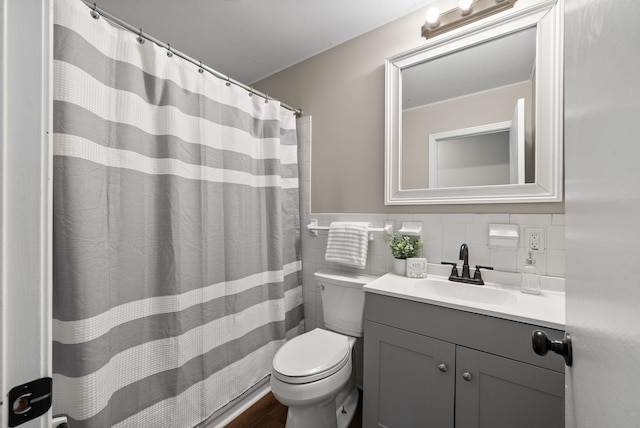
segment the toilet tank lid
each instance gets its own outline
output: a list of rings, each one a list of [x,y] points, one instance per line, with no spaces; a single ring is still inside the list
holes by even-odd
[[[340,282],[346,284],[350,284],[357,285],[361,286],[369,283],[379,278],[379,276],[375,276],[366,274],[361,274],[352,272],[348,272],[327,269],[323,270],[315,271],[314,275],[317,279],[329,281]]]

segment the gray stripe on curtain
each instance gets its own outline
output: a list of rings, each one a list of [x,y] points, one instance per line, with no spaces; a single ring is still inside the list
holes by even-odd
[[[139,128],[127,124],[105,120],[88,110],[71,103],[62,101],[54,101],[53,118],[53,132],[62,133],[81,137],[106,147],[129,150],[153,158],[172,158],[191,164],[242,171],[255,175],[280,175],[284,178],[298,178],[298,164],[281,164],[280,159],[254,159],[247,155],[229,150],[221,150],[204,145],[190,143],[172,135],[154,135],[143,131]]]
[[[53,271],[53,344],[54,413],[69,415],[72,427],[193,427],[269,374],[274,353],[285,340],[303,329],[296,121],[277,101],[266,103],[190,65],[151,43],[140,45],[133,35],[92,16],[81,1],[54,0]]]
[[[141,97],[149,104],[160,106],[171,105],[190,115],[204,118],[218,124],[245,130],[255,137],[266,138],[285,138],[283,144],[295,144],[295,130],[285,130],[286,135],[280,135],[281,129],[277,120],[263,120],[253,117],[239,109],[215,101],[205,96],[185,90],[171,80],[154,76],[129,63],[112,59],[101,53],[73,30],[59,25],[54,25],[54,38],[60,42],[54,45],[54,60],[60,60],[82,69],[102,83],[113,88],[133,93]],[[63,48],[73,44],[73,50]],[[117,70],[116,75],[111,72]]]

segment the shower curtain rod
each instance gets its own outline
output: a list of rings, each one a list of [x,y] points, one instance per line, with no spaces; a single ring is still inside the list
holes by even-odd
[[[170,45],[159,40],[147,34],[143,33],[142,28],[136,28],[119,18],[109,13],[97,5],[97,3],[86,0],[82,0],[85,5],[92,9],[91,15],[96,19],[101,16],[131,32],[138,35],[140,38],[148,40],[189,62],[199,67],[199,69],[207,71],[213,75],[227,82],[227,84],[233,84],[242,88],[249,92],[250,95],[256,95],[264,98],[266,103],[270,100],[269,96],[253,88],[233,79],[229,76],[221,73],[209,67],[181,52],[173,49]],[[281,106],[293,112],[298,117],[302,116],[303,111],[281,102]]]

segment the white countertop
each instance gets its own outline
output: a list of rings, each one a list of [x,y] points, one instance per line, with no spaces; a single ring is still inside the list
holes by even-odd
[[[540,295],[533,295],[521,293],[518,287],[500,285],[488,282],[483,286],[451,282],[445,277],[429,275],[427,279],[415,279],[389,273],[362,287],[366,292],[384,295],[466,311],[561,330],[565,330],[565,292],[547,290],[543,289]],[[469,299],[463,298],[468,291]],[[474,287],[469,290],[463,287]],[[450,296],[448,290],[452,291]]]

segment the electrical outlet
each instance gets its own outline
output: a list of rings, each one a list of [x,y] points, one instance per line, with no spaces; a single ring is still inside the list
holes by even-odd
[[[526,249],[538,253],[543,253],[545,248],[545,243],[544,228],[525,228],[526,244]]]

